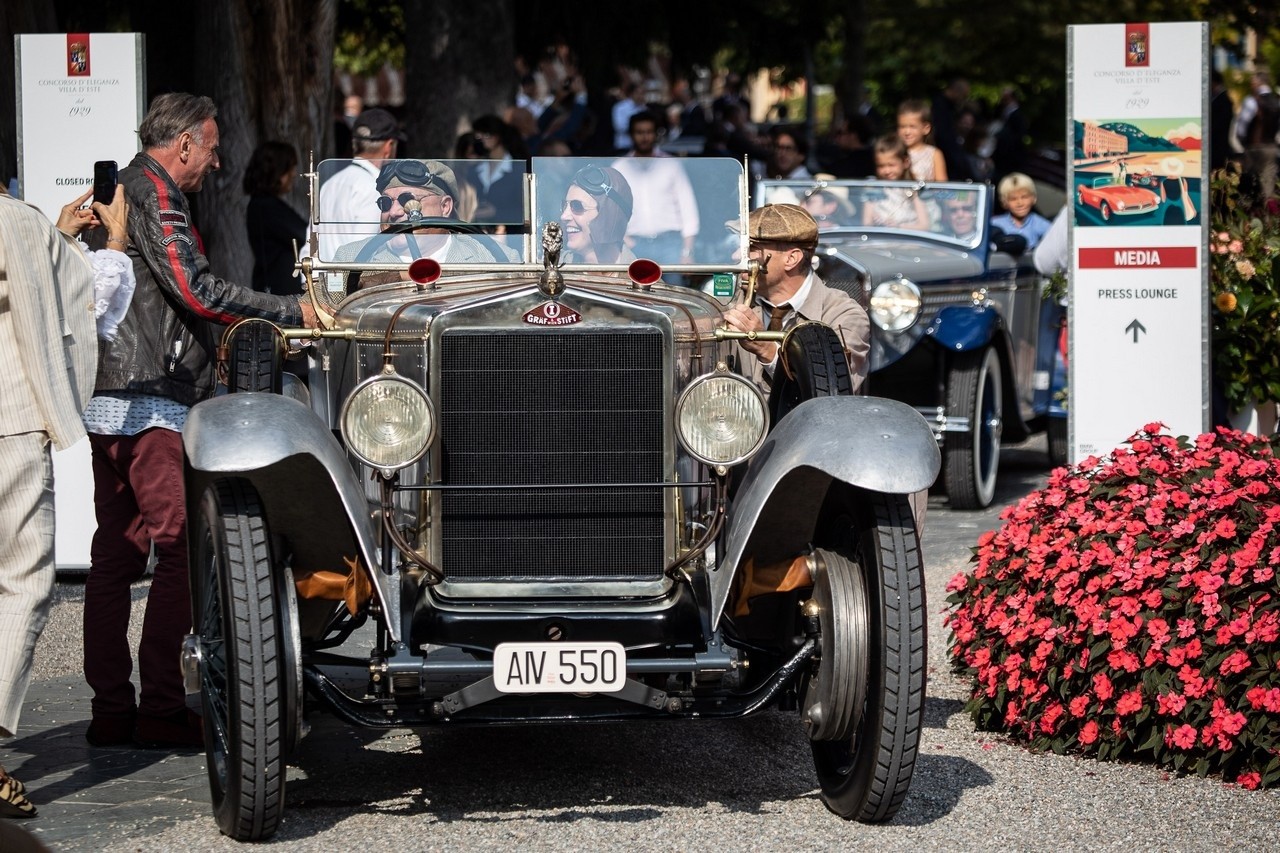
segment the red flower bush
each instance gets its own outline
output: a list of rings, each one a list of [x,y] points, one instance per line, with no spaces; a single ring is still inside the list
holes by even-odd
[[[1280,784],[1280,593],[1273,567],[1280,559],[1280,440],[1223,430],[1188,441],[1162,434],[1163,424],[1149,424],[1106,459],[1088,458],[1075,468],[1054,470],[1047,486],[1002,512],[1003,527],[980,537],[972,571],[958,574],[947,584],[953,665],[974,681],[968,709],[980,728],[1006,731],[1037,749],[1084,752],[1104,759],[1143,758],[1184,771],[1219,774],[1249,789]]]

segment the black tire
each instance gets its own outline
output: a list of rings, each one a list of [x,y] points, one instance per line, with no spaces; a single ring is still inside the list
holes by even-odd
[[[789,412],[801,403],[815,397],[849,395],[853,393],[849,367],[842,343],[836,331],[820,323],[807,323],[795,328],[786,339],[784,352],[780,353],[774,373],[769,400],[771,424],[776,425]]]
[[[289,702],[299,699],[289,685],[288,614],[280,599],[280,587],[271,555],[270,538],[256,490],[244,480],[223,480],[211,486],[202,498],[195,536],[197,559],[193,581],[196,626],[201,650],[201,679],[205,741],[213,814],[222,833],[241,841],[268,839],[276,832],[283,813],[286,770],[285,758],[291,735]]]
[[[233,392],[263,392],[280,393],[282,385],[283,356],[280,337],[270,325],[259,322],[248,322],[239,327],[235,332],[232,343],[228,379],[228,391]]]
[[[1101,201],[1099,210],[1102,221],[1110,221],[1112,211],[1109,205],[1106,201]]]
[[[851,720],[851,736],[810,740],[822,800],[831,811],[845,819],[871,823],[891,820],[907,796],[918,754],[925,700],[926,650],[926,603],[920,548],[907,496],[859,492],[858,504],[835,521],[846,528],[844,542],[831,552],[819,551],[834,592],[841,588],[851,594],[861,580],[866,611],[865,690],[845,689],[840,695],[861,706],[828,716]],[[823,636],[831,629],[848,639],[861,632],[822,624],[829,614],[818,614]],[[855,649],[844,658],[857,661]],[[860,600],[856,594],[845,599],[850,603]]]
[[[968,432],[946,432],[944,446],[944,482],[951,506],[957,509],[978,509],[988,507],[994,499],[999,464],[1003,403],[1002,375],[998,355],[992,347],[976,351],[957,353],[952,358],[947,385],[947,418],[968,419]]]
[[[1069,460],[1068,422],[1066,418],[1049,416],[1047,424],[1048,454],[1051,466],[1058,467],[1067,465]]]

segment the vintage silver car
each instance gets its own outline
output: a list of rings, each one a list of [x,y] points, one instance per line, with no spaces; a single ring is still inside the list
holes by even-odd
[[[220,830],[240,840],[269,838],[283,817],[287,760],[308,729],[307,714],[324,710],[361,727],[742,717],[774,706],[794,712],[810,738],[822,800],[840,817],[868,821],[891,819],[907,794],[917,754],[924,703],[926,612],[920,548],[908,496],[931,485],[940,466],[936,442],[923,417],[900,402],[850,395],[846,364],[829,362],[833,332],[815,323],[781,335],[789,375],[831,369],[830,394],[798,400],[772,425],[762,391],[730,369],[741,349],[722,321],[722,304],[693,285],[750,286],[743,164],[713,159],[683,162],[701,214],[697,256],[581,261],[582,215],[622,194],[606,161],[537,159],[523,181],[523,208],[479,223],[442,199],[477,162],[393,161],[383,166],[381,224],[320,222],[311,204],[317,233],[340,237],[329,255],[318,241],[302,265],[325,328],[297,331],[250,320],[226,331],[228,392],[195,406],[185,428],[195,629],[183,649],[189,696],[203,711],[213,808]],[[282,356],[309,364],[305,384],[281,368]],[[327,161],[311,173],[314,187],[348,164]],[[632,205],[650,202],[637,184]]]
[[[1047,432],[1051,463],[1065,464],[1067,456],[1065,305],[1047,291],[1046,280],[1033,269],[1023,238],[991,233],[991,186],[971,183],[923,183],[810,179],[802,181],[760,181],[756,199],[803,204],[820,223],[819,273],[828,284],[850,293],[868,309],[873,326],[867,393],[906,402],[927,418],[943,450],[943,485],[953,508],[985,508],[994,500],[1002,441],[1019,442],[1036,433]]]

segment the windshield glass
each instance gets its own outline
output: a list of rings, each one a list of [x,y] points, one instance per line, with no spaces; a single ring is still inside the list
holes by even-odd
[[[655,261],[665,269],[706,265],[729,270],[742,262],[743,164],[730,158],[625,157],[595,158],[536,158],[532,160],[535,191],[535,251],[537,260],[542,260],[541,236],[545,223],[558,222],[562,230],[564,264],[624,266],[639,258]]]
[[[728,158],[538,158],[532,160],[532,181],[526,181],[526,164],[519,160],[326,160],[317,167],[318,195],[314,203],[316,255],[323,262],[397,265],[430,256],[443,264],[543,263],[543,227],[552,221],[560,227],[563,265],[624,268],[638,258],[651,259],[666,269],[691,269],[707,272],[737,269],[743,265],[744,170],[741,162]],[[305,252],[312,252],[310,234]]]
[[[804,206],[816,219],[821,232],[844,233],[882,232],[943,240],[971,249],[984,245],[989,225],[990,207],[989,188],[986,184],[898,182],[855,180],[807,180],[800,181],[760,181],[756,193],[757,203],[789,203]]]
[[[330,262],[389,263],[410,262],[420,257],[434,257],[442,263],[518,263],[524,260],[526,163],[522,160],[376,160],[358,159],[324,160],[317,168],[319,191],[314,207],[318,223],[312,226],[317,238],[319,260]]]

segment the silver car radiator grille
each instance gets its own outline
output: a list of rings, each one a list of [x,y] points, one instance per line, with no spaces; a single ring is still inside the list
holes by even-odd
[[[633,330],[584,331],[445,330],[441,336],[439,403],[441,455],[441,568],[449,579],[463,581],[626,581],[660,579],[664,565],[664,346],[660,329],[640,327]]]

